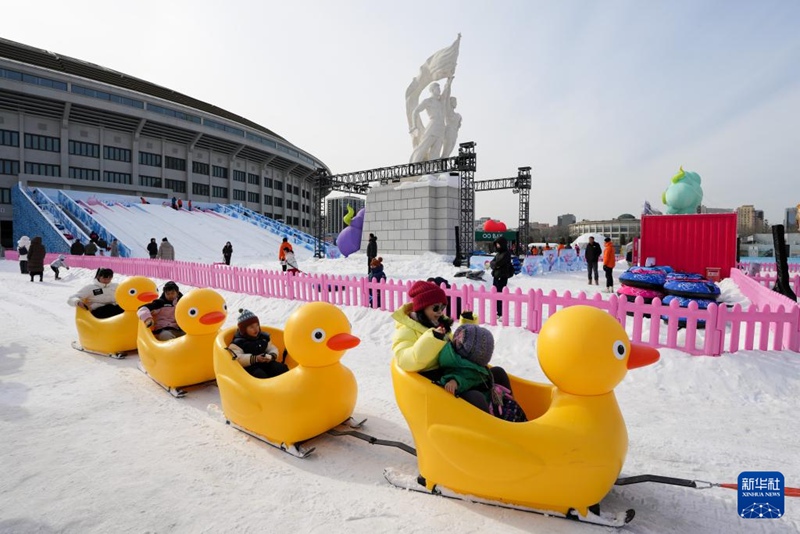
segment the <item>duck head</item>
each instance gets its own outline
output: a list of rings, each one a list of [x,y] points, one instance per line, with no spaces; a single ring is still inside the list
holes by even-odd
[[[156,284],[149,278],[141,276],[132,276],[120,283],[117,287],[115,294],[116,301],[121,308],[126,311],[135,311],[140,307],[153,301],[158,297],[157,288]]]
[[[302,366],[309,367],[322,367],[332,365],[339,362],[345,351],[356,346],[360,343],[360,339],[352,335],[350,323],[342,311],[334,305],[323,302],[311,302],[303,305],[293,312],[287,320],[284,330],[284,341],[287,349],[292,358]]]
[[[561,390],[574,395],[591,396],[609,393],[624,377],[628,369],[645,366],[656,362],[660,356],[657,350],[647,346],[631,343],[624,329],[610,314],[594,307],[578,305],[560,310],[546,321],[539,334],[537,344],[539,362],[546,376]]]
[[[180,328],[189,335],[204,335],[216,333],[227,317],[227,306],[222,296],[214,290],[206,288],[192,290],[179,301],[175,309],[175,318]]]

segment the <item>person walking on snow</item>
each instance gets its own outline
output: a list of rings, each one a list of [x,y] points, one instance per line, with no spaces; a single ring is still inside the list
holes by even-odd
[[[174,260],[175,256],[174,249],[171,243],[170,243],[165,236],[162,240],[161,244],[158,248],[157,258],[163,260]]]
[[[598,277],[598,261],[602,253],[601,247],[595,240],[593,236],[590,236],[588,245],[587,245],[584,253],[588,272],[589,285],[592,285],[592,273],[594,273],[594,284],[599,286]]]
[[[606,278],[606,291],[610,293],[613,292],[613,270],[615,266],[615,250],[610,238],[606,237],[605,240],[605,244],[603,254],[603,268]]]

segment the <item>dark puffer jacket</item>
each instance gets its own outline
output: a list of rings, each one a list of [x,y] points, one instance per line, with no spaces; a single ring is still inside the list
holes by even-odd
[[[494,258],[490,263],[492,277],[496,279],[506,278],[507,279],[514,275],[514,270],[511,258],[511,253],[509,252],[507,240],[501,236],[493,242],[493,244],[496,254]]]
[[[44,261],[46,253],[46,249],[42,243],[40,235],[32,238],[28,254],[28,273],[35,274],[43,273],[44,269]]]

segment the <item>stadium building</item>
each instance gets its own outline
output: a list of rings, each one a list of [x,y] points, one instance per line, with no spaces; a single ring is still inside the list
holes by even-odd
[[[327,168],[323,163],[272,131],[238,115],[155,84],[96,65],[0,38],[0,245],[14,248],[11,191],[20,181],[24,186],[134,195],[166,199],[176,197],[185,201],[239,204],[311,234],[317,209],[312,200],[313,186],[311,178],[317,168]]]

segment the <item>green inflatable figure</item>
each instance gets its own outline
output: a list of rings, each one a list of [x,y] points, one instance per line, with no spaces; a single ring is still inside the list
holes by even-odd
[[[688,171],[684,171],[681,165],[679,173],[672,177],[670,186],[662,194],[662,201],[667,207],[666,214],[695,214],[702,201],[703,195],[700,176],[696,173]]]

